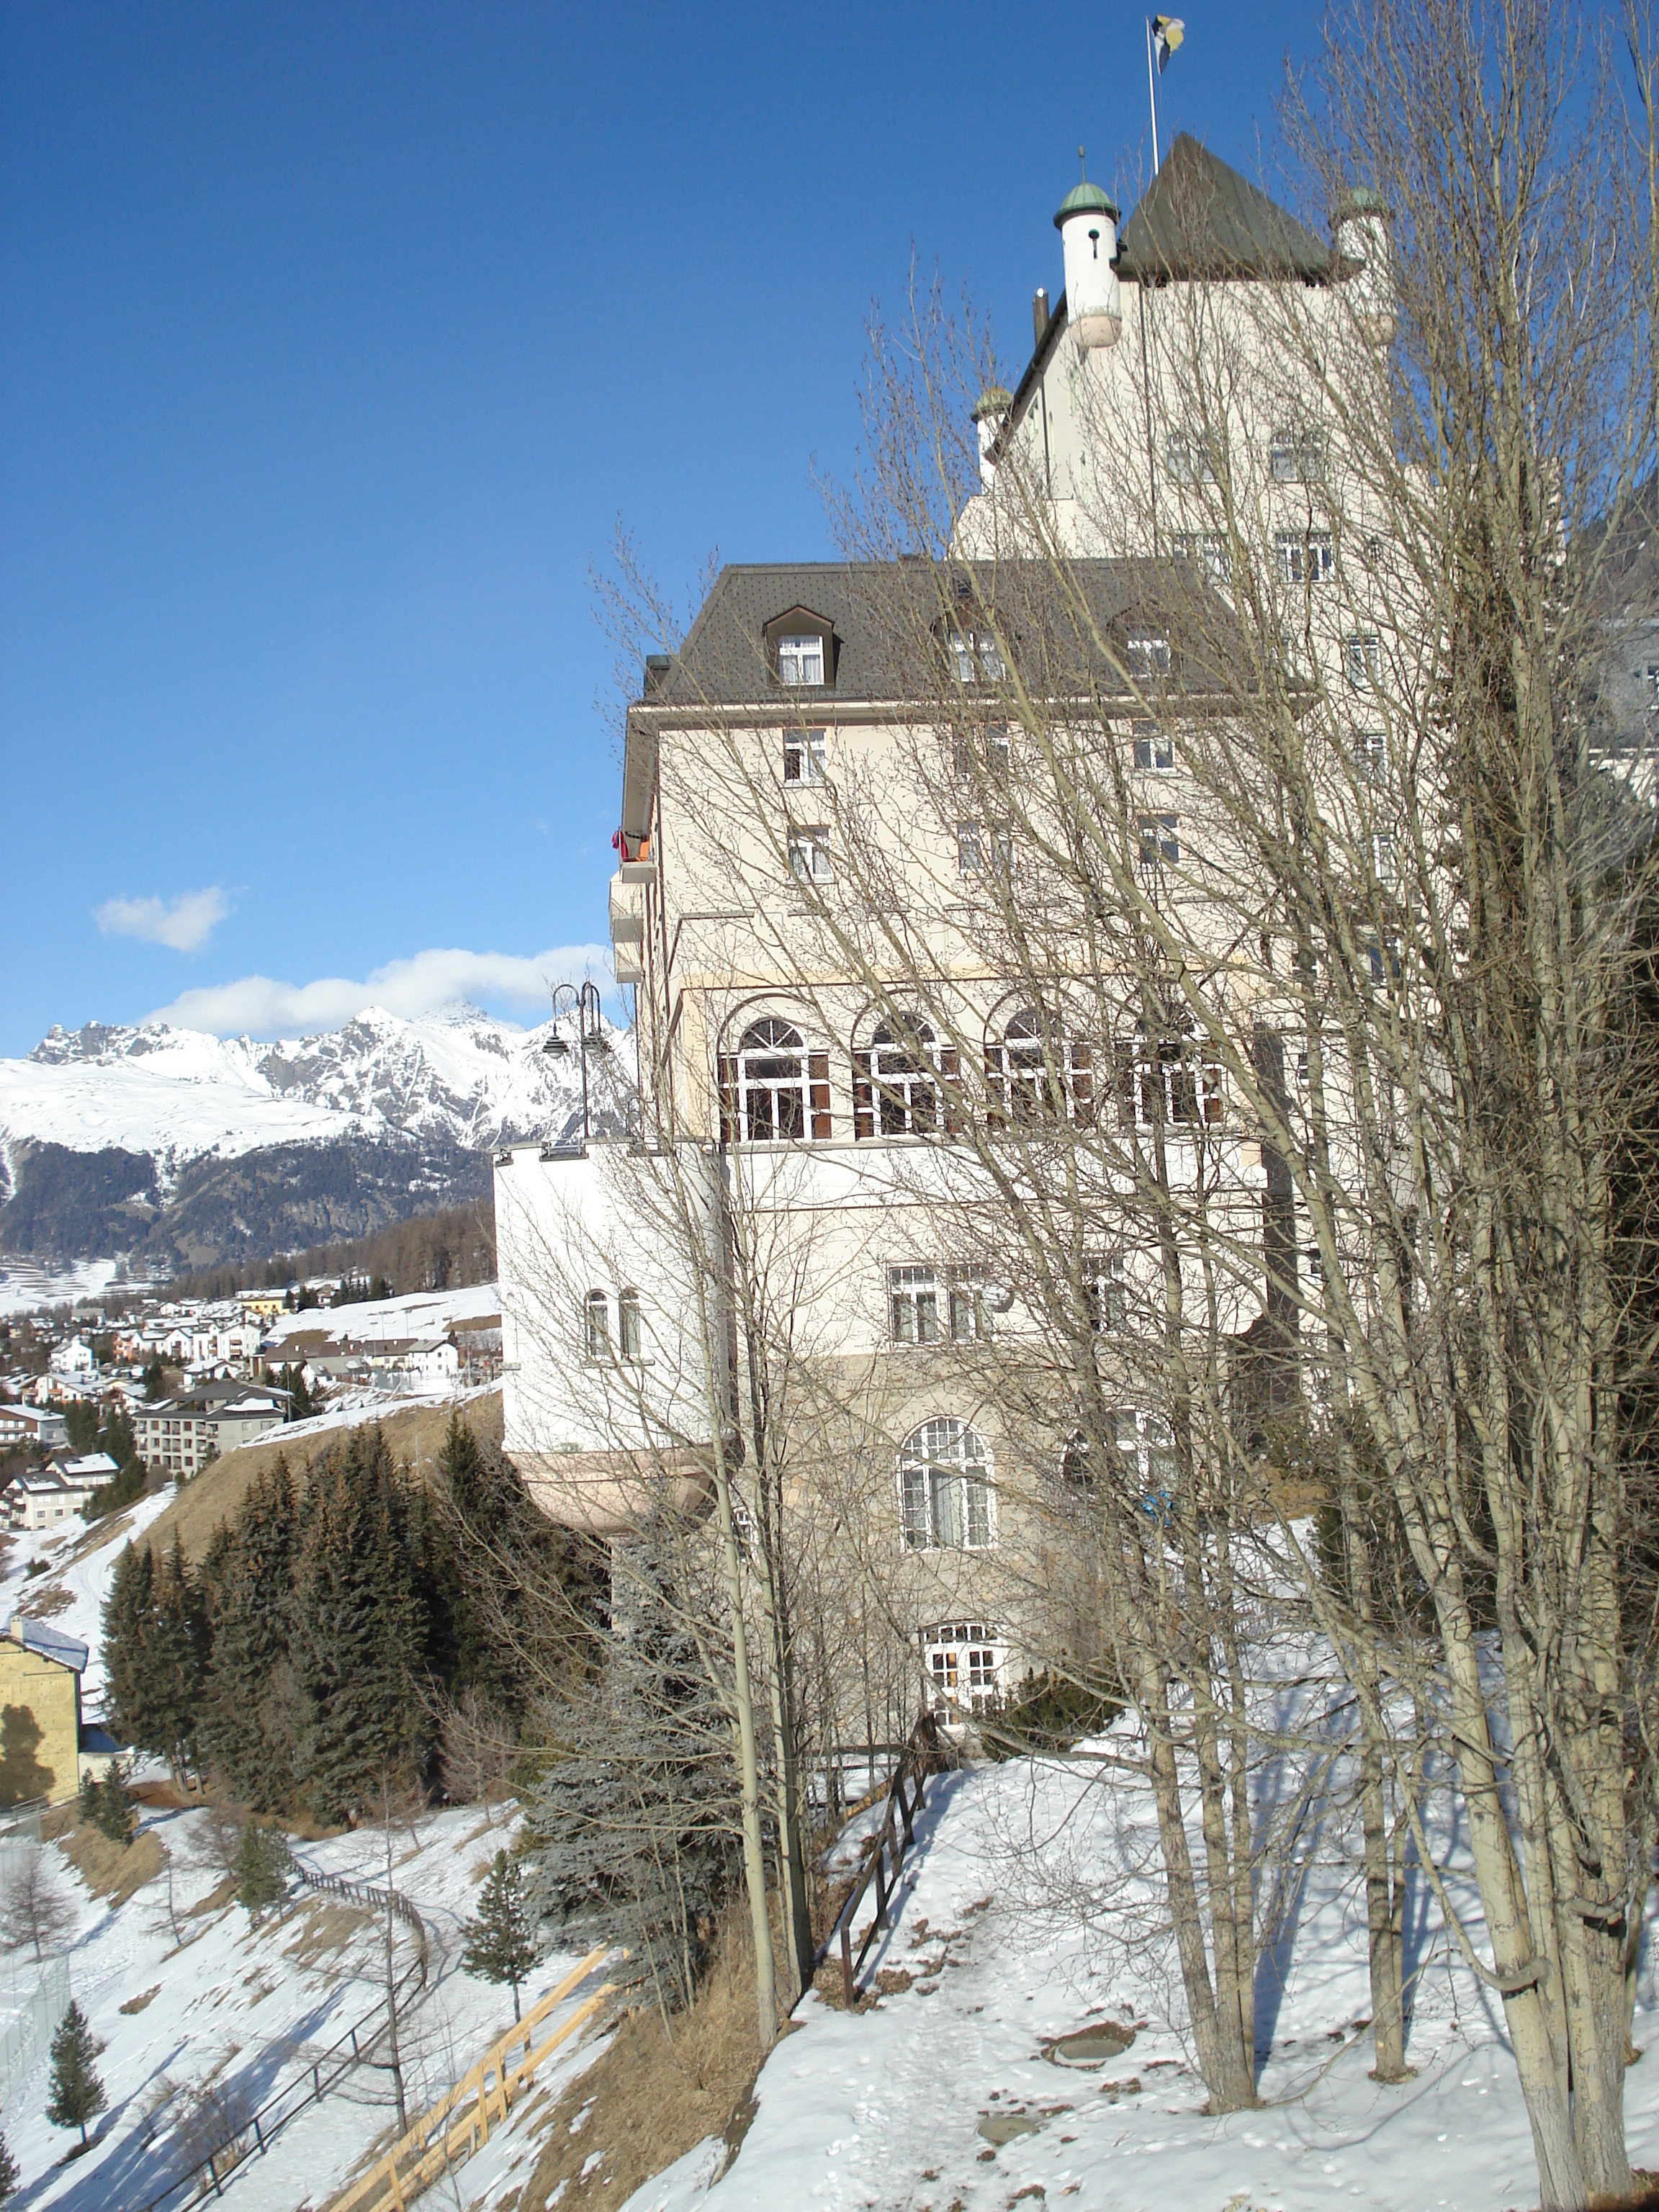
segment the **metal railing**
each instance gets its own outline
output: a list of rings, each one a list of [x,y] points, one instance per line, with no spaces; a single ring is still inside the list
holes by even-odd
[[[923,1804],[925,1777],[942,1771],[956,1762],[933,1712],[921,1712],[890,1784],[882,1824],[864,1844],[866,1858],[828,1935],[813,1958],[814,1973],[838,1945],[841,1954],[844,2002],[849,2011],[855,2008],[858,1978],[875,1936],[888,1925],[888,1907],[905,1854],[914,1843],[914,1820]],[[852,1939],[853,1923],[860,1905],[872,1887],[876,1890],[877,1911],[854,1955]]]

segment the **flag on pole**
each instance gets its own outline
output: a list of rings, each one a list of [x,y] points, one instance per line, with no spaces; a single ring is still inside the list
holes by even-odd
[[[1154,18],[1152,26],[1158,73],[1162,74],[1173,53],[1181,46],[1186,33],[1183,19],[1159,14]]]

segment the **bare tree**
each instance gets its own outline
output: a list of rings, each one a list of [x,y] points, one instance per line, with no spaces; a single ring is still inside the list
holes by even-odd
[[[30,1850],[23,1866],[8,1885],[0,1905],[0,1944],[11,1952],[30,1946],[37,1960],[58,1945],[75,1923],[75,1913],[55,1884],[45,1850],[37,1848]]]

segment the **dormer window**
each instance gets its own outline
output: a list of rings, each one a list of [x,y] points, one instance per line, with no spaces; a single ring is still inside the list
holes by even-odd
[[[767,659],[778,684],[791,690],[814,690],[834,687],[836,673],[836,647],[833,621],[805,605],[795,605],[771,617],[763,626],[763,635]]]
[[[1170,641],[1167,635],[1156,633],[1131,634],[1127,641],[1127,666],[1130,678],[1139,683],[1156,683],[1167,678],[1171,672],[1172,660]]]
[[[820,635],[796,635],[781,636],[778,641],[778,665],[780,680],[787,685],[822,687],[824,682],[823,641]]]
[[[1006,678],[1006,667],[993,633],[984,629],[963,629],[951,632],[948,641],[957,681],[967,686],[981,682],[999,683]]]

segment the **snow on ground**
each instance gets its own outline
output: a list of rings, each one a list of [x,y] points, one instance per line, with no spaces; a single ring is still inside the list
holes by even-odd
[[[337,1431],[366,1425],[408,1408],[467,1404],[501,1390],[499,1381],[458,1389],[453,1381],[433,1380],[428,1386],[394,1390],[372,1387],[348,1389],[330,1401],[324,1413],[284,1425],[280,1431],[269,1431],[260,1443],[278,1437],[285,1449],[291,1449]]]
[[[97,2064],[110,2100],[87,2156],[60,2164],[72,2139],[44,2119],[50,2065],[45,2051],[0,2108],[0,2124],[24,2177],[18,2207],[61,2206],[63,2212],[137,2212],[187,2163],[163,2123],[151,2139],[143,2122],[167,2081],[185,2088],[213,2079],[255,2106],[309,2071],[310,2063],[378,2003],[384,1974],[384,1923],[348,1915],[337,1902],[298,1895],[283,1918],[254,1929],[240,1906],[206,1904],[222,1880],[204,1810],[154,1812],[143,1822],[166,1849],[172,1872],[171,1913],[165,1875],[115,1910],[94,1897],[48,1847],[80,1910],[69,1959],[74,1993],[106,2048]],[[512,1835],[512,1819],[497,1808],[492,1826],[472,1807],[393,1822],[393,1881],[422,1913],[431,1941],[428,1982],[400,2026],[409,2116],[422,2113],[513,2024],[510,1993],[471,1978],[459,1966],[461,1923],[475,1905],[477,1875]],[[290,2122],[264,2156],[252,2155],[225,2179],[222,2198],[238,2212],[283,2212],[325,2204],[378,2139],[396,2130],[392,2082],[386,2072],[362,2070]],[[297,1849],[316,1870],[384,1883],[386,1833],[368,1828]],[[527,2007],[576,1962],[559,1954],[540,1963],[523,1994]],[[554,2091],[594,2054],[580,2043],[536,2081]],[[414,1957],[413,1938],[398,1926],[398,1971]],[[497,2141],[491,2170],[506,2172],[514,2147]]]
[[[34,1261],[9,1257],[0,1267],[0,1317],[27,1314],[86,1299],[100,1298],[118,1276],[119,1263],[114,1259],[84,1260],[65,1269],[50,1270]]]
[[[276,1314],[267,1333],[267,1342],[321,1330],[366,1342],[415,1337],[443,1336],[461,1324],[499,1319],[501,1306],[498,1286],[492,1282],[444,1291],[425,1291],[341,1308],[311,1308],[301,1312]]]
[[[1496,2003],[1454,1960],[1425,1884],[1411,1896],[1407,1968],[1417,1979],[1408,2055],[1418,2078],[1399,2087],[1372,2082],[1364,1910],[1352,1861],[1334,1852],[1287,1887],[1284,1932],[1257,1980],[1262,2109],[1212,2119],[1182,2034],[1180,1991],[1164,1942],[1144,1940],[1133,1875],[1152,1834],[1133,1786],[1083,1760],[982,1766],[932,1783],[892,1930],[867,1961],[915,1978],[867,2013],[850,2016],[809,1994],[757,2081],[758,2113],[728,2172],[710,2185],[718,2148],[706,2143],[634,2194],[625,2212],[773,2212],[784,2206],[997,2212],[1022,2199],[1088,2212],[1326,2212],[1340,2204],[1385,2212],[1496,2212],[1538,2201],[1528,2130]],[[1659,2166],[1659,1992],[1649,1957],[1634,2039],[1653,2048],[1628,2074],[1627,2121],[1632,2163]],[[1073,2069],[1047,2057],[1044,2040],[1108,2021],[1136,2027],[1122,2054]],[[1458,1838],[1444,1834],[1448,1868],[1467,1871]]]

